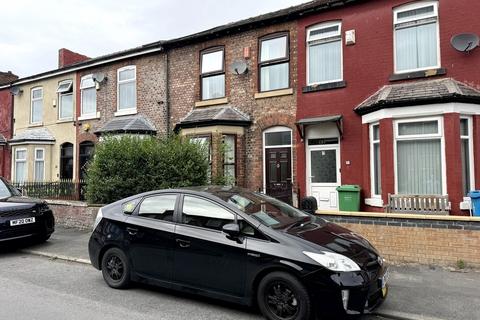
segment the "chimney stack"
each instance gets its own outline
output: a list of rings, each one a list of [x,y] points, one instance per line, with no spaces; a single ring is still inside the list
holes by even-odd
[[[58,68],[66,67],[67,66],[76,63],[84,61],[90,59],[90,57],[74,52],[65,48],[60,48],[58,54]]]

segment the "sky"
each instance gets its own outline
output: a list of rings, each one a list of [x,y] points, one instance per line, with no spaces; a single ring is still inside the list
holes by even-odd
[[[244,0],[240,1],[230,0],[139,0],[135,1],[115,0],[72,0],[66,1],[40,0],[0,0],[2,11],[0,19],[0,71],[11,71],[21,77],[27,76],[54,69],[58,67],[58,49],[65,48],[92,57],[103,55],[157,41],[187,35],[227,23],[307,2],[309,0]]]

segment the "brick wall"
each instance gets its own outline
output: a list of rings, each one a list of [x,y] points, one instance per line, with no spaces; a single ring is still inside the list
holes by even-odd
[[[83,76],[95,73],[104,73],[107,79],[106,81],[101,83],[97,95],[97,112],[101,113],[99,119],[77,121],[77,144],[86,141],[96,141],[97,139],[94,132],[102,127],[108,121],[114,118],[114,114],[117,110],[117,70],[128,65],[136,65],[136,74],[137,114],[141,114],[152,121],[156,128],[157,134],[164,135],[167,131],[166,72],[166,56],[163,54],[156,54],[127,59],[117,62],[83,70],[78,73],[77,80],[77,87],[80,88],[80,81]],[[77,101],[76,112],[78,118],[81,114],[81,90],[77,90]]]
[[[88,206],[85,202],[64,201],[48,200],[49,207],[52,209],[55,219],[55,223],[62,226],[80,229],[91,230],[100,206]]]
[[[293,142],[295,137],[296,92],[297,72],[296,66],[297,46],[296,22],[279,24],[218,38],[212,40],[170,49],[169,54],[169,90],[172,128],[194,108],[195,102],[200,100],[200,50],[216,46],[225,46],[225,57],[226,97],[229,105],[236,108],[251,117],[252,125],[246,129],[244,141],[237,141],[237,179],[239,185],[255,190],[263,187],[263,168],[262,131],[273,126],[285,126],[291,128],[293,132]],[[293,94],[282,96],[260,99],[255,99],[254,95],[258,92],[258,38],[272,33],[289,31],[290,51],[290,88],[293,88]],[[230,66],[235,60],[243,59],[243,50],[246,46],[250,48],[250,57],[247,61],[249,73],[241,75],[237,75],[230,71]],[[296,171],[295,166],[296,150],[292,147],[293,184],[296,185]]]
[[[0,134],[7,140],[12,137],[12,96],[8,88],[0,89]],[[8,145],[0,145],[0,175],[10,180],[11,166],[11,158],[10,149]]]
[[[370,241],[373,246],[377,248],[384,258],[393,263],[414,263],[455,267],[458,260],[464,261],[467,267],[480,268],[480,218],[475,221],[456,220],[401,218],[369,217],[360,217],[329,215],[321,215],[325,218],[360,234]]]
[[[72,64],[90,59],[90,57],[80,54],[64,48],[60,49],[59,48],[58,57],[58,68],[61,68]]]

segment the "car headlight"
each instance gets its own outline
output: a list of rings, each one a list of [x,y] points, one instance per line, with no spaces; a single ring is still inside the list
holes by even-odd
[[[322,251],[321,253],[316,253],[303,251],[304,254],[319,264],[328,269],[334,271],[346,272],[351,271],[360,271],[360,267],[354,261],[347,257],[343,255],[331,252]]]
[[[103,217],[102,209],[101,207],[98,211],[93,227],[93,231],[95,231],[96,228],[102,219]]]

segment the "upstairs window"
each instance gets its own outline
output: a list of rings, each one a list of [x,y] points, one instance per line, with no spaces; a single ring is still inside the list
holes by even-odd
[[[341,22],[336,22],[332,23],[326,23],[312,27],[307,30],[307,79],[308,85],[320,84],[330,82],[341,81],[343,77],[342,74],[342,47],[341,26]]]
[[[42,122],[43,104],[43,89],[41,88],[35,88],[31,90],[31,114],[30,123],[33,124],[37,124]]]
[[[213,48],[205,50],[201,54],[201,84],[202,100],[215,99],[225,97],[225,80],[224,57],[224,48]]]
[[[260,39],[260,57],[259,61],[260,79],[260,92],[289,88],[289,56],[288,35],[284,33],[280,34],[270,35]]]
[[[59,120],[73,120],[73,80],[66,80],[61,82],[60,82],[57,88],[58,99],[59,103],[59,109],[58,116]]]
[[[81,116],[86,117],[92,116],[96,116],[96,87],[92,75],[87,75],[81,78],[80,88],[81,92]]]
[[[136,109],[136,66],[128,66],[118,69],[117,76],[118,81],[117,86],[117,99],[118,111],[131,110]]]
[[[423,1],[400,7],[394,10],[395,54],[395,72],[401,73],[440,67],[439,47],[438,6],[438,2],[434,1]]]

